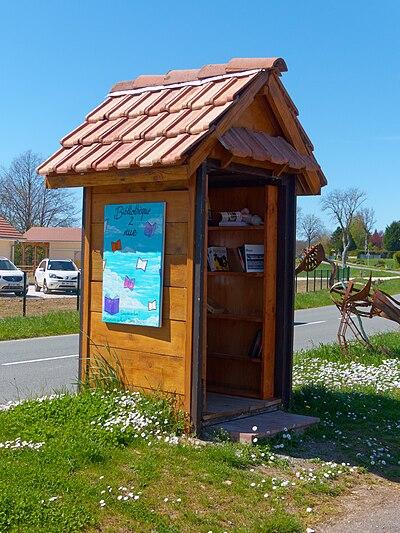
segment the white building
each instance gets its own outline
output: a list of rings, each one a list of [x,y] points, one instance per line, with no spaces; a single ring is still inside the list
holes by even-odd
[[[39,248],[44,249],[44,257],[48,257],[52,259],[71,259],[79,265],[81,256],[81,241],[82,235],[81,228],[63,227],[31,227],[24,235],[25,243],[24,241],[23,248],[33,247],[33,251],[34,263],[38,263],[35,260],[36,254],[35,250]]]

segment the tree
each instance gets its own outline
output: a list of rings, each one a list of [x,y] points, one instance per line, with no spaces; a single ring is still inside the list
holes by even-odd
[[[379,231],[379,233],[376,229],[373,234],[370,237],[370,242],[373,247],[377,250],[382,250],[383,248],[383,243],[384,235],[383,231]]]
[[[384,245],[387,250],[392,252],[400,250],[400,221],[393,221],[390,225],[386,227],[384,235]]]
[[[70,226],[76,223],[76,218],[78,211],[75,198],[71,192],[61,189],[46,189],[43,178],[37,174],[36,169],[42,161],[39,155],[29,150],[19,155],[14,159],[9,167],[0,169],[0,214],[17,229],[23,233],[33,226]]]
[[[366,254],[368,251],[368,246],[370,237],[374,226],[376,222],[375,213],[373,208],[362,208],[357,214],[357,216],[361,222],[363,229],[365,233],[364,242],[364,248]]]
[[[300,233],[306,240],[308,244],[308,248],[317,239],[323,234],[324,230],[324,226],[320,218],[315,215],[311,213],[303,216],[300,221]]]
[[[351,245],[351,238],[350,227],[355,214],[362,204],[366,199],[366,196],[364,192],[356,188],[351,188],[344,190],[334,190],[330,192],[321,200],[322,208],[323,210],[328,212],[333,220],[338,224],[342,232],[342,242],[343,246],[342,261],[342,267],[345,268],[347,263],[348,252]]]
[[[331,248],[337,252],[340,252],[341,255],[343,251],[343,244],[342,229],[338,226],[333,233],[332,233],[329,244]],[[348,251],[354,250],[358,247],[357,246],[352,236],[351,231],[350,233],[350,245],[348,249]]]
[[[364,249],[366,232],[365,231],[363,222],[360,216],[357,213],[354,217],[352,222],[350,226],[350,234],[354,241],[355,245],[357,249]]]

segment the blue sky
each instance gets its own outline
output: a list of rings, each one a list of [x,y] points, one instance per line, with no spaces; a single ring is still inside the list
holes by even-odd
[[[368,193],[368,204],[375,207],[379,229],[400,217],[399,199],[400,147],[400,40],[399,36],[400,4],[397,0],[324,2],[313,0],[248,1],[204,0],[200,2],[160,1],[142,2],[131,0],[32,1],[2,2],[2,30],[0,34],[0,164],[7,165],[17,153],[30,149],[47,156],[57,148],[59,139],[82,121],[86,113],[103,99],[111,85],[118,80],[131,79],[142,73],[162,73],[172,68],[193,68],[208,63],[224,62],[233,57],[280,56],[285,58],[290,71],[284,74],[283,81],[300,111],[300,117],[316,148],[315,153],[329,181],[329,188],[360,187]],[[320,213],[319,198],[299,199],[303,211]]]

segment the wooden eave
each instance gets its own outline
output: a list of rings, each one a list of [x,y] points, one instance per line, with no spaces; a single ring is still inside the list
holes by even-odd
[[[120,184],[143,184],[144,186],[159,185],[165,184],[172,188],[179,185],[188,187],[189,181],[188,165],[177,165],[175,166],[151,167],[143,167],[124,170],[112,170],[101,172],[92,172],[80,174],[73,173],[61,174],[55,174],[46,176],[46,187],[51,189],[55,188],[74,187],[90,187]]]

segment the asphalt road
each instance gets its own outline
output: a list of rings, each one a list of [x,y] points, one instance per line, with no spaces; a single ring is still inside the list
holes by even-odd
[[[10,400],[44,395],[65,389],[73,390],[76,386],[78,369],[78,335],[68,335],[64,336],[0,342],[0,404]],[[336,342],[336,335],[339,322],[338,310],[333,306],[295,311],[295,333],[294,346],[296,351],[316,346],[322,343]],[[400,330],[398,325],[386,320],[375,318],[364,322],[366,331],[371,334],[383,331]]]

